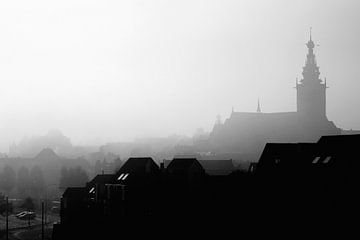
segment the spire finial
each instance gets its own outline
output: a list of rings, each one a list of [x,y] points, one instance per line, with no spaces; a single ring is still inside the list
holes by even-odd
[[[258,97],[257,111],[257,113],[261,113],[260,103],[260,99]]]
[[[312,27],[310,27],[310,42],[312,39]]]

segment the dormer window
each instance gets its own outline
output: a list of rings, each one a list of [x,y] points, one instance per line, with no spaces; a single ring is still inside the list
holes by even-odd
[[[313,161],[312,162],[313,164],[317,163],[320,159],[320,157],[315,157]]]
[[[119,181],[122,180],[122,181],[126,179],[128,177],[129,173],[122,173],[118,178],[117,180]]]
[[[326,159],[322,162],[326,164],[327,163],[331,160],[331,156],[330,156],[326,157]]]
[[[125,174],[121,174],[118,178],[117,180],[121,180],[124,175]]]

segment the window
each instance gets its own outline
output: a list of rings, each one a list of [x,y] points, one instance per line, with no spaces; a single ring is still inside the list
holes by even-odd
[[[319,161],[320,157],[315,157],[313,161],[311,162],[313,163],[317,163]]]
[[[125,174],[121,174],[118,178],[117,180],[121,180],[124,175]]]
[[[323,162],[324,164],[325,162],[325,164],[329,162],[331,158],[331,156],[330,156],[326,157],[326,158]]]
[[[122,173],[118,178],[117,180],[120,180],[118,181],[123,180],[124,180],[128,177],[129,173],[124,173],[126,174]]]
[[[89,193],[93,193],[95,191],[95,187],[92,187],[90,191],[89,192]]]

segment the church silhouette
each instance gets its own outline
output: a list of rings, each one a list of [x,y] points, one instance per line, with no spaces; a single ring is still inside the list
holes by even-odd
[[[336,135],[341,134],[341,129],[336,127],[334,123],[328,120],[326,114],[326,77],[324,81],[320,78],[320,73],[314,52],[315,44],[310,34],[310,38],[306,45],[308,49],[305,65],[303,68],[301,80],[296,79],[297,103],[297,111],[293,112],[285,112],[267,113],[261,112],[259,100],[256,112],[236,112],[232,110],[231,116],[222,123],[216,123],[210,135],[209,141],[212,151],[218,153],[240,153],[249,156],[257,160],[267,142],[317,142],[321,136],[328,135]]]

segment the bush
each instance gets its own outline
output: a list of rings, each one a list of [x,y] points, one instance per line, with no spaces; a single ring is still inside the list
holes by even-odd
[[[0,206],[0,214],[5,215],[6,213],[6,207],[7,207],[6,203],[1,203]],[[8,210],[9,214],[12,213],[13,209],[12,203],[9,203],[8,206]]]
[[[28,210],[33,210],[35,209],[35,205],[32,198],[31,197],[28,197],[24,200],[23,204],[19,207],[21,207]]]

